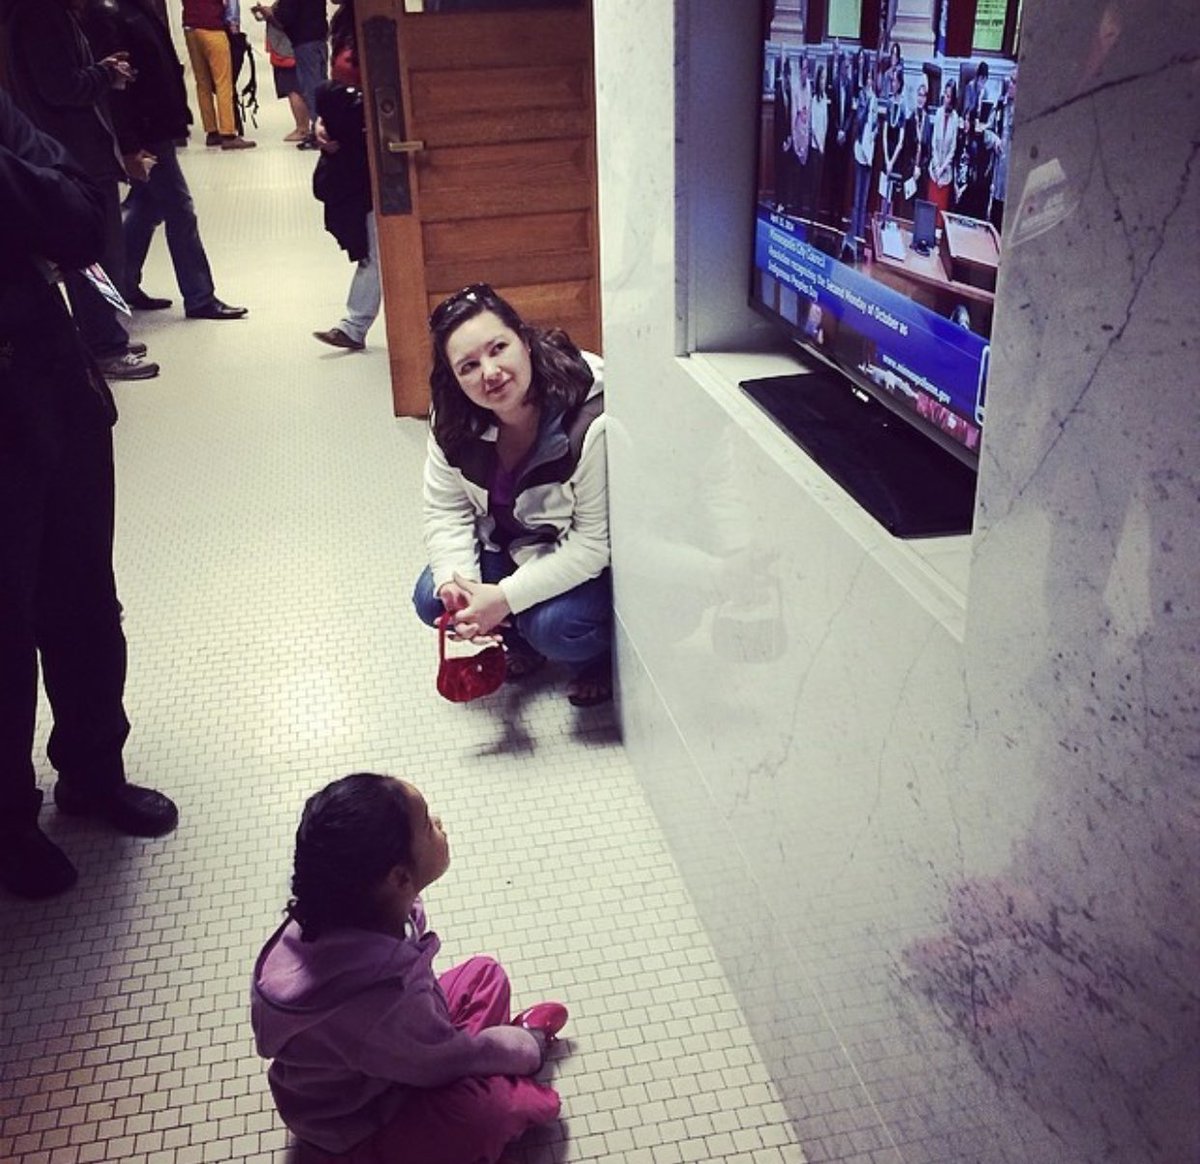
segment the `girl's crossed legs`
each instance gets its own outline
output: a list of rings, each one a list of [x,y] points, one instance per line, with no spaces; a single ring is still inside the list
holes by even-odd
[[[336,1156],[317,1154],[301,1155],[306,1164],[403,1164],[496,1164],[508,1144],[532,1127],[552,1122],[560,1110],[558,1093],[528,1077],[502,1076],[466,1077],[444,1087],[415,1091],[387,1125],[348,1153]],[[473,1034],[510,1021],[510,985],[505,971],[494,959],[477,955],[438,977],[449,1006],[451,1019],[457,1027]]]

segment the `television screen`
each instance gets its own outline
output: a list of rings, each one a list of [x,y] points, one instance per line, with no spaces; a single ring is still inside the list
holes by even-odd
[[[986,383],[1017,75],[1015,56],[1017,0],[960,6],[956,0],[930,0],[925,17],[897,16],[886,0],[839,6],[835,0],[812,0],[807,7],[768,0],[764,5],[758,179],[751,303],[806,349],[966,466],[976,466],[984,427]]]

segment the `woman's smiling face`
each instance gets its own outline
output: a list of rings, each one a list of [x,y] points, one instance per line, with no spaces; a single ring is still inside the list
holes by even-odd
[[[445,356],[462,390],[473,403],[496,414],[502,420],[524,406],[532,381],[532,365],[529,351],[521,336],[491,311],[484,311],[467,320],[451,333],[445,344]]]

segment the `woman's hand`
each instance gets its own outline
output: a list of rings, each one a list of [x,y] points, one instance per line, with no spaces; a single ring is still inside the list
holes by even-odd
[[[460,637],[469,640],[489,633],[509,616],[511,611],[503,591],[499,585],[472,581],[456,573],[452,583],[447,583],[439,592],[439,596],[452,587],[465,594],[468,602],[456,611],[455,629]],[[443,597],[444,607],[447,600]]]
[[[464,609],[470,603],[470,594],[455,581],[443,583],[437,592],[437,596],[440,600],[445,611],[449,613],[455,613]]]

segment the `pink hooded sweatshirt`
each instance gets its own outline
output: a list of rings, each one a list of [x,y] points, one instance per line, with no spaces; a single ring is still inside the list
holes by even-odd
[[[489,1030],[476,1037],[455,1028],[431,964],[441,945],[436,933],[426,930],[424,911],[418,901],[409,919],[409,934],[403,939],[367,930],[341,929],[305,943],[295,922],[285,922],[267,942],[256,962],[251,997],[251,1020],[259,1055],[273,1060],[267,1076],[281,1118],[300,1139],[332,1153],[346,1152],[388,1122],[412,1089],[442,1086],[464,1076],[502,1073],[508,1032]]]

